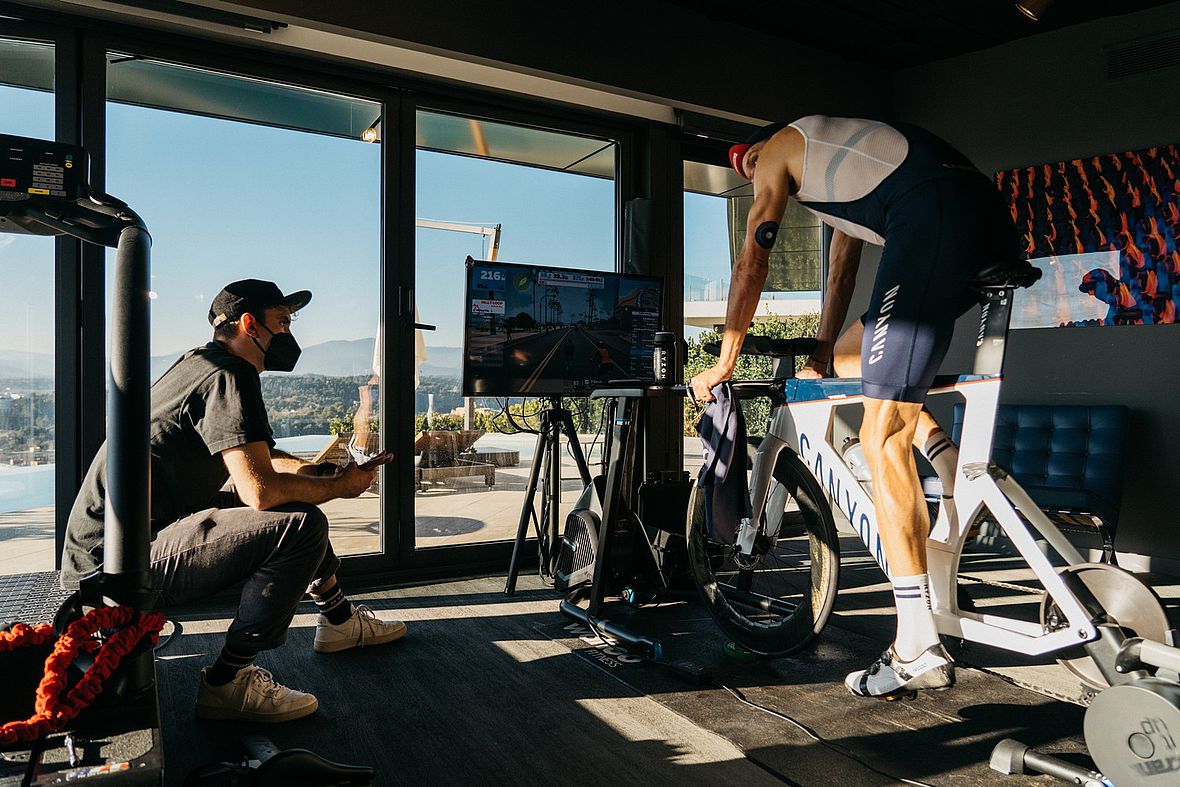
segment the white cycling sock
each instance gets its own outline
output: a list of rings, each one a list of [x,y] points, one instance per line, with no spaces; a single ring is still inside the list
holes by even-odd
[[[929,647],[939,642],[938,636],[930,605],[928,586],[928,574],[906,577],[892,577],[891,581],[897,612],[897,634],[894,646],[894,650],[899,660],[907,662],[916,658]]]
[[[932,466],[942,483],[944,497],[953,496],[956,471],[959,453],[957,447],[948,435],[942,429],[936,429],[928,438],[922,449],[922,454]]]

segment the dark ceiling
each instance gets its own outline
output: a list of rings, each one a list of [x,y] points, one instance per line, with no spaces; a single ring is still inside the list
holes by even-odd
[[[668,4],[700,14],[714,21],[724,21],[840,55],[846,59],[873,64],[891,70],[935,61],[1080,23],[1166,5],[1170,0],[1055,0],[1036,23],[1017,10],[1014,0],[746,0],[663,0]]]

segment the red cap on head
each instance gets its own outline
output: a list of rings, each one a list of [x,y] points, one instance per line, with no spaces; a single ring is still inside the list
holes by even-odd
[[[736,144],[729,149],[729,160],[734,170],[743,178],[750,179],[743,168],[743,163],[745,155],[752,145],[748,144]]]

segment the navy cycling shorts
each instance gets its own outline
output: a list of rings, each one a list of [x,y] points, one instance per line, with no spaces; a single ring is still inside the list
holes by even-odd
[[[956,319],[978,302],[978,294],[969,284],[984,265],[1020,258],[1018,233],[997,189],[985,176],[933,179],[917,186],[896,197],[888,207],[883,250],[868,311],[863,315],[864,333],[861,354],[864,395],[876,399],[923,403],[949,345]]]

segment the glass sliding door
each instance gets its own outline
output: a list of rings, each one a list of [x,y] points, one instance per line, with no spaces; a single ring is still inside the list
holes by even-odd
[[[540,400],[523,396],[463,398],[462,389],[465,306],[466,257],[597,271],[616,271],[616,164],[619,144],[609,139],[535,128],[466,115],[420,110],[416,117],[416,221],[414,289],[417,323],[430,329],[417,329],[413,386],[415,401],[413,430],[415,462],[404,470],[414,475],[414,545],[418,550],[508,541],[515,536],[534,452]],[[553,297],[550,304],[538,303],[529,315],[508,326],[517,343],[527,343],[561,304]],[[587,453],[593,444],[596,421],[585,399],[565,399]],[[567,505],[581,492],[581,482],[568,450],[563,447],[562,498]],[[564,343],[556,331],[546,341]]]
[[[382,310],[381,146],[376,133],[383,106],[374,100],[238,76],[114,52],[108,54],[107,187],[142,214],[153,237],[152,375],[158,378],[183,352],[211,341],[208,307],[219,290],[231,281],[252,278],[274,281],[284,292],[308,289],[314,297],[290,328],[304,350],[293,373],[263,373],[262,388],[278,449],[306,460],[344,462],[375,449],[381,424],[377,377]],[[359,498],[324,503],[335,550],[342,555],[382,553],[381,477]]]
[[[0,574],[53,570],[55,563],[55,270],[55,241],[51,238],[0,233],[0,280],[11,299],[0,315]],[[54,74],[55,51],[52,44],[0,37],[0,134],[55,139]]]

